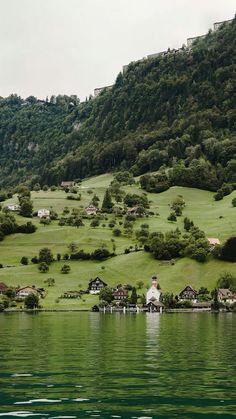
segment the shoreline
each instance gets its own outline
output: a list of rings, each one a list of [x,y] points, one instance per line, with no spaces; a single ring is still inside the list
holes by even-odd
[[[89,309],[18,309],[14,310],[8,309],[3,310],[0,314],[6,314],[25,313],[32,314],[50,312],[50,313],[67,312],[65,313],[74,312],[89,312],[93,313],[112,314],[118,313],[123,314],[138,314],[142,313],[159,314],[186,313],[190,314],[191,313],[208,313],[212,314],[219,313],[233,313],[232,311],[224,310],[215,311],[210,309],[167,309],[162,312],[164,313],[156,312],[150,312],[146,310],[141,309],[140,308],[138,312],[133,310],[126,310],[126,313],[122,310],[106,310],[105,312],[102,310],[96,311],[92,311],[94,310],[87,308]]]

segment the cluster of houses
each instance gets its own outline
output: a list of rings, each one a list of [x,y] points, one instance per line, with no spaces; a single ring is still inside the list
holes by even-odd
[[[163,307],[162,298],[162,291],[158,285],[158,280],[155,274],[151,279],[151,285],[146,294],[146,307],[151,311],[162,311]],[[201,309],[206,309],[211,307],[211,302],[207,301],[198,301],[198,292],[191,285],[187,285],[183,290],[181,290],[178,296],[178,302],[191,301],[192,308]],[[64,298],[78,298],[82,294],[86,293],[93,294],[99,294],[102,288],[109,286],[101,278],[97,277],[95,279],[91,279],[88,284],[88,289],[85,291],[68,291],[64,293]],[[219,302],[225,305],[231,305],[236,303],[236,292],[233,292],[228,289],[224,289],[218,288],[218,298]],[[114,303],[124,302],[128,300],[129,295],[127,286],[118,285],[112,289]]]
[[[198,40],[204,39],[207,35],[205,34],[206,35],[194,36],[196,37],[187,38],[187,47],[184,46],[180,48],[176,49],[168,49],[168,50],[155,53],[147,55],[147,57],[144,57],[143,60],[147,60],[154,59],[158,57],[164,57],[169,55],[173,55],[180,54],[184,52],[190,52],[192,48],[194,42]],[[103,92],[112,89],[113,85],[108,85],[110,86],[106,86],[94,89],[94,96],[95,98]],[[233,19],[230,20],[222,21],[214,23],[213,26],[213,31],[216,31],[220,29],[223,25],[232,23]],[[124,65],[123,68],[123,74],[127,73],[128,67],[130,65]]]
[[[157,276],[153,275],[151,279],[151,285],[146,294],[146,302],[145,307],[150,311],[162,312],[163,307],[162,296],[162,290],[159,288]],[[191,285],[187,285],[178,295],[178,302],[191,301],[191,306],[197,309],[201,308],[210,309],[211,302],[207,301],[198,301],[198,293]],[[64,292],[63,298],[78,298],[85,294],[90,294],[95,295],[99,294],[102,289],[108,286],[108,284],[100,278],[98,277],[90,280],[88,284],[88,289],[85,291],[68,291]],[[24,286],[26,287],[16,288],[14,297],[23,300],[30,294],[34,294],[41,298],[45,296],[45,288],[38,288],[34,286]],[[122,302],[127,302],[129,295],[128,286],[119,284],[112,289],[114,304],[118,304]],[[231,305],[236,303],[236,292],[233,292],[229,289],[224,289],[220,288],[217,290],[218,294],[218,301],[224,305]],[[0,295],[6,295],[9,288],[5,283],[1,282],[0,285]]]

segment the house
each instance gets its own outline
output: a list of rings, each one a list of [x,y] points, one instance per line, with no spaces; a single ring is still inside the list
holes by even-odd
[[[94,91],[94,97],[96,97],[100,95],[103,91],[107,90],[111,90],[113,86],[114,85],[109,85],[111,86],[106,86],[98,88],[95,88]]]
[[[205,38],[207,36],[205,35],[200,35],[202,36],[198,36],[190,38],[187,39],[187,48],[191,48],[193,44],[196,40],[201,40]]]
[[[212,250],[218,245],[220,245],[220,240],[217,238],[207,238],[209,244],[210,250]]]
[[[6,208],[11,211],[19,211],[20,209],[20,205],[18,204],[8,204]]]
[[[89,215],[96,215],[98,210],[97,207],[92,204],[89,205],[89,206],[85,208],[85,210],[88,216]]]
[[[17,297],[25,298],[26,297],[30,294],[34,294],[38,296],[41,296],[43,291],[43,289],[38,289],[32,286],[27,286],[25,287],[24,287],[17,289],[16,296]]]
[[[8,287],[5,283],[1,282],[0,285],[0,295],[4,295],[6,292],[8,288]]]
[[[180,300],[196,300],[197,294],[198,294],[196,290],[193,289],[191,285],[187,285],[180,293],[179,296]]]
[[[219,288],[217,291],[218,298],[219,302],[223,303],[232,304],[236,302],[236,292],[232,292],[228,289]]]
[[[50,210],[43,208],[45,209],[39,209],[37,213],[38,217],[41,218],[49,218],[50,216]]]
[[[117,287],[114,291],[113,289],[113,294],[114,300],[118,300],[119,301],[124,300],[128,298],[128,290],[123,287]]]
[[[131,215],[139,217],[143,217],[145,215],[145,211],[143,207],[141,206],[135,206],[135,207],[128,209],[126,213],[127,215]]]
[[[146,304],[149,305],[149,303],[156,304],[160,302],[160,300],[162,292],[161,290],[157,288],[157,276],[155,275],[153,275],[151,279],[151,286],[147,292],[146,297]]]
[[[102,280],[98,277],[94,278],[96,279],[92,279],[89,281],[88,288],[90,294],[99,294],[100,290],[108,285]]]
[[[158,57],[162,57],[166,55],[166,51],[162,51],[160,52],[147,55],[147,59],[154,59]]]
[[[233,22],[233,19],[229,20],[228,20],[214,23],[214,31],[216,31],[222,26],[225,24],[229,24]]]
[[[64,189],[69,189],[73,187],[74,185],[75,187],[75,182],[73,181],[62,181],[61,183],[61,187]]]
[[[162,310],[164,306],[160,301],[158,301],[154,298],[153,298],[148,302],[147,307],[149,312],[162,312]]]

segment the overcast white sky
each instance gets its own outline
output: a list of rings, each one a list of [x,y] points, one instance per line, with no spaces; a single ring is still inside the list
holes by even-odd
[[[41,98],[55,94],[76,94],[82,99],[92,93],[94,88],[106,85],[112,84],[123,65],[143,57],[148,54],[164,50],[168,48],[179,47],[186,42],[185,38],[206,33],[214,22],[233,18],[236,11],[236,0],[0,0],[0,96],[6,96],[14,92],[25,98],[31,94]]]

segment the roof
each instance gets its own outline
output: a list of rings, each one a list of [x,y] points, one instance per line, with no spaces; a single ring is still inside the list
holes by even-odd
[[[181,294],[186,291],[191,291],[197,294],[197,291],[193,289],[194,288],[190,285],[188,285],[179,293]]]
[[[232,295],[232,291],[231,293],[230,289],[225,289],[220,288],[218,289],[218,293],[219,293],[224,297],[231,297]]]
[[[73,181],[63,181],[62,180],[61,185],[64,186],[70,185],[76,183]]]
[[[209,238],[207,239],[210,245],[215,245],[213,246],[220,244],[220,240],[217,238]]]
[[[163,307],[164,306],[162,302],[161,304],[161,302],[156,300],[154,301],[150,300],[147,304],[148,305],[153,305],[157,307]]]
[[[117,288],[114,292],[113,290],[113,295],[120,295],[121,293],[125,295],[129,295],[128,294],[127,288],[126,290],[124,287],[121,287]]]
[[[100,282],[104,284],[104,286],[108,286],[107,285],[103,280],[98,277],[94,278],[96,279],[90,279],[89,284],[90,285],[94,282]]]
[[[8,287],[5,283],[1,282],[0,285],[0,291],[6,291],[4,290],[8,289]]]
[[[86,211],[88,209],[92,209],[97,210],[97,207],[91,203],[90,202],[89,206],[86,207]]]
[[[34,287],[30,286],[27,286],[17,289],[17,292],[19,292],[26,289],[30,289],[34,291],[38,292],[38,289]]]

